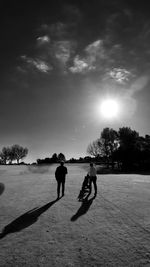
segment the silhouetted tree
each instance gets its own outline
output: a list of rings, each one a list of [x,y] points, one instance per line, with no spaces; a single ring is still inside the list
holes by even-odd
[[[4,164],[7,164],[7,162],[9,159],[10,148],[8,147],[4,147],[3,146],[2,151],[0,154],[1,159]]]
[[[150,167],[150,137],[149,135],[145,135],[145,137],[140,136],[137,141],[136,144],[136,149],[135,158],[139,168],[141,169],[145,169],[146,168],[147,170],[149,165]]]
[[[102,153],[101,149],[100,140],[98,139],[94,141],[88,145],[87,149],[87,153],[92,156],[97,157],[101,155]]]
[[[112,165],[112,169],[114,165],[113,153],[117,150],[119,144],[118,141],[118,135],[117,131],[116,131],[111,128],[104,128],[102,132],[101,131],[101,135],[100,139],[98,143],[101,150],[101,153],[106,160],[106,161],[109,166],[109,162],[111,161]]]
[[[65,161],[66,159],[64,154],[63,153],[59,153],[58,156],[58,161]]]
[[[108,128],[104,128],[102,132],[101,133],[100,138],[95,141],[94,141],[90,144],[89,145],[87,149],[88,154],[93,155],[91,156],[102,158],[102,157],[106,160],[108,167],[111,159],[112,166],[113,168],[113,152],[117,149],[118,145],[118,135],[116,131],[112,129]]]
[[[89,163],[90,162],[92,161],[92,157],[88,156],[85,156],[84,159],[84,161]]]
[[[145,140],[144,144],[144,148],[149,158],[150,156],[150,135],[145,135],[145,139],[144,142]]]
[[[112,129],[108,128],[104,128],[100,136],[100,138],[95,141],[88,146],[88,153],[95,156],[99,153],[104,157],[109,165],[110,159],[113,167],[114,161],[118,163],[118,166],[120,169],[128,171],[129,170],[146,170],[150,169],[150,135],[145,135],[145,137],[139,136],[139,133],[129,127],[123,127],[118,130],[118,132]]]
[[[12,161],[15,160],[15,155],[12,149],[12,147],[8,147],[8,160],[11,165],[12,163]]]
[[[44,159],[44,163],[47,164],[51,164],[52,163],[52,159],[47,157],[47,158]]]
[[[76,163],[77,160],[74,158],[72,158],[68,160],[70,161],[68,162],[72,163]]]
[[[43,163],[43,160],[41,159],[37,159],[36,161],[38,165],[39,165]]]
[[[19,164],[19,160],[25,158],[28,153],[28,149],[27,148],[23,148],[23,147],[17,144],[15,146],[14,144],[11,148],[12,152],[14,156],[14,159],[17,160],[18,165]]]
[[[58,157],[56,153],[53,154],[51,159],[53,163],[57,163],[58,161]]]
[[[139,137],[139,133],[133,130],[129,127],[123,127],[118,130],[119,141],[119,146],[117,154],[117,156],[122,163],[122,168],[126,170],[132,168],[133,162],[135,162],[139,153],[139,151],[140,151],[138,142],[140,141]]]

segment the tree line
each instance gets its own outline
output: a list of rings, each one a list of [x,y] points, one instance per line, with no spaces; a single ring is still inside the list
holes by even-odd
[[[87,152],[90,156],[82,158],[76,159],[72,158],[66,162],[72,163],[89,162],[93,161],[100,163],[105,163],[109,169],[110,165],[113,169],[114,167],[122,171],[127,171],[138,170],[136,171],[149,170],[150,168],[150,135],[140,136],[137,131],[133,130],[129,127],[122,127],[117,131],[111,128],[106,127],[102,131],[99,138],[90,143],[87,148]],[[0,164],[12,164],[14,160],[18,165],[22,159],[28,155],[28,149],[16,144],[11,146],[3,147],[0,153]],[[61,153],[54,153],[51,157],[47,157],[44,159],[37,159],[35,164],[46,164],[57,163],[61,161],[66,161],[65,154]]]
[[[20,160],[27,156],[28,152],[28,149],[21,146],[17,144],[16,144],[14,145],[13,145],[9,147],[3,147],[1,152],[0,153],[0,163],[3,164],[9,164],[7,163],[12,164],[14,160],[15,161],[16,161],[18,165],[20,162]]]
[[[132,170],[143,170],[150,169],[150,135],[145,135],[145,137],[139,135],[138,131],[133,130],[129,127],[122,127],[117,131],[109,127],[103,129],[101,133],[99,138],[90,143],[87,148],[87,153],[95,158],[96,161],[107,163],[107,167],[112,166],[113,169],[116,164],[118,169],[125,171]]]
[[[51,156],[53,157],[48,158],[50,157],[46,157],[45,159],[37,159],[37,163],[38,165],[43,164],[57,163],[61,161],[66,161],[65,155],[62,153],[57,153],[59,154],[55,153]]]

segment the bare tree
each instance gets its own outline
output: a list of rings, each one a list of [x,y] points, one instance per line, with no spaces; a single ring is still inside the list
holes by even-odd
[[[7,164],[8,159],[9,161],[9,156],[10,148],[8,147],[3,147],[2,150],[1,154],[0,152],[0,156],[1,158],[3,163],[6,164]]]
[[[27,148],[23,148],[22,146],[15,144],[17,145],[13,145],[11,149],[12,149],[12,152],[14,156],[14,159],[16,159],[18,164],[19,164],[19,160],[25,158],[28,153],[28,149]]]
[[[94,141],[88,145],[87,149],[87,153],[92,156],[97,157],[101,155],[101,151],[100,140],[98,139]]]
[[[108,166],[109,166],[109,162],[111,159],[112,166],[113,168],[113,154],[116,149],[117,149],[118,145],[118,135],[116,131],[112,129],[108,128],[104,128],[101,134],[100,138],[94,141],[90,144],[89,145],[87,149],[87,153],[95,157],[99,157],[99,156],[103,157],[106,161]]]

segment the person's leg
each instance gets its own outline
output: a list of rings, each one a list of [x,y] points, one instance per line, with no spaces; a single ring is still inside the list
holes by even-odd
[[[57,181],[57,198],[61,197],[60,196],[60,185],[61,185],[60,181]]]
[[[65,190],[65,177],[62,182],[62,196],[64,196]]]
[[[97,193],[97,184],[96,183],[97,177],[94,177],[93,179],[93,183],[95,192],[94,196],[95,195],[96,197]]]
[[[92,179],[90,177],[89,182],[89,196],[91,194],[92,190]]]
[[[86,197],[87,200],[90,195],[92,191],[92,180],[93,179],[89,178],[89,192],[87,196]]]

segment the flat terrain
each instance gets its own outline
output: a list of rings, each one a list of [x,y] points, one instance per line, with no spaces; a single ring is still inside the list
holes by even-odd
[[[26,267],[35,266],[64,267],[113,266],[117,267],[128,266],[150,266],[150,176],[142,175],[98,175],[98,196],[93,201],[92,194],[87,202],[83,203],[77,201],[77,197],[84,177],[87,171],[88,164],[67,164],[68,172],[65,196],[56,202],[56,182],[54,176],[54,172],[57,165],[39,167],[29,166],[0,166],[0,266]]]

